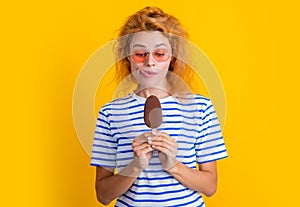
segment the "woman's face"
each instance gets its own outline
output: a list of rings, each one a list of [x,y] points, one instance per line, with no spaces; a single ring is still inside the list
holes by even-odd
[[[134,34],[130,46],[130,55],[128,58],[130,65],[132,75],[133,75],[142,87],[166,87],[167,82],[166,77],[170,63],[172,58],[171,47],[169,40],[161,32],[157,31],[143,31]]]

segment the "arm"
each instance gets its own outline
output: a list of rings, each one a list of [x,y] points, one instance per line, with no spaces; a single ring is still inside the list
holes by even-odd
[[[206,163],[202,164],[199,164],[199,170],[192,169],[182,163],[178,163],[173,167],[166,171],[171,174],[171,175],[185,186],[189,188],[190,189],[200,192],[206,195],[207,196],[211,196],[216,192],[217,186],[217,170],[216,163],[217,162],[214,161]]]
[[[136,177],[132,177],[119,175],[113,175],[113,172],[111,172],[101,167],[97,167],[96,170],[96,182],[95,184],[97,196],[98,201],[105,205],[107,205],[116,198],[118,197],[127,191],[134,182],[136,179]],[[137,171],[139,169],[133,169]]]
[[[116,198],[119,197],[127,191],[135,181],[144,169],[147,168],[149,161],[151,158],[153,150],[147,142],[149,140],[147,139],[151,134],[149,133],[144,133],[133,140],[132,146],[134,154],[134,160],[130,163],[118,174],[114,175],[113,170],[108,169],[98,166],[96,169],[96,182],[95,184],[97,197],[98,201],[105,205],[107,205]]]
[[[202,193],[207,196],[211,196],[215,193],[217,185],[217,169],[215,161],[205,163],[199,165],[199,170],[192,169],[182,163],[181,163],[176,160],[177,148],[178,146],[176,140],[172,138],[166,133],[162,132],[161,136],[157,136],[153,139],[152,144],[153,148],[159,151],[159,157],[162,163],[164,169],[185,186],[191,189]]]

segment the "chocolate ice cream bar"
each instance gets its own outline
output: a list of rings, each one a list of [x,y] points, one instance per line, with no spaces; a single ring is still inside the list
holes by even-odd
[[[144,119],[145,123],[148,127],[153,129],[155,132],[155,129],[159,127],[162,123],[162,112],[161,105],[159,100],[156,96],[152,95],[146,99],[146,100],[144,108]]]

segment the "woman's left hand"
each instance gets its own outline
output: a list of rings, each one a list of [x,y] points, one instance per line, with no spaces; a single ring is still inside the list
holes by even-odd
[[[167,133],[163,132],[161,132],[160,135],[157,135],[152,138],[152,142],[151,144],[152,148],[158,150],[159,158],[163,166],[164,170],[168,170],[175,166],[178,162],[176,159],[178,145],[175,139],[171,138]]]

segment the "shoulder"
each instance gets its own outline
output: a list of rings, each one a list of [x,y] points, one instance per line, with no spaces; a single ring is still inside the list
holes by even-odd
[[[200,94],[193,94],[194,100],[195,102],[203,105],[210,105],[211,103],[211,102],[210,98],[204,96]]]
[[[128,95],[122,98],[119,98],[111,101],[107,103],[101,107],[100,108],[99,113],[110,114],[111,111],[115,109],[120,109],[126,105],[132,102],[133,100],[133,98],[131,94],[128,94]]]
[[[212,103],[210,99],[210,98],[204,96],[200,94],[194,94],[190,93],[188,94],[187,94],[183,97],[179,98],[183,104],[191,104],[196,105],[201,107],[205,106],[209,106],[213,104]]]

